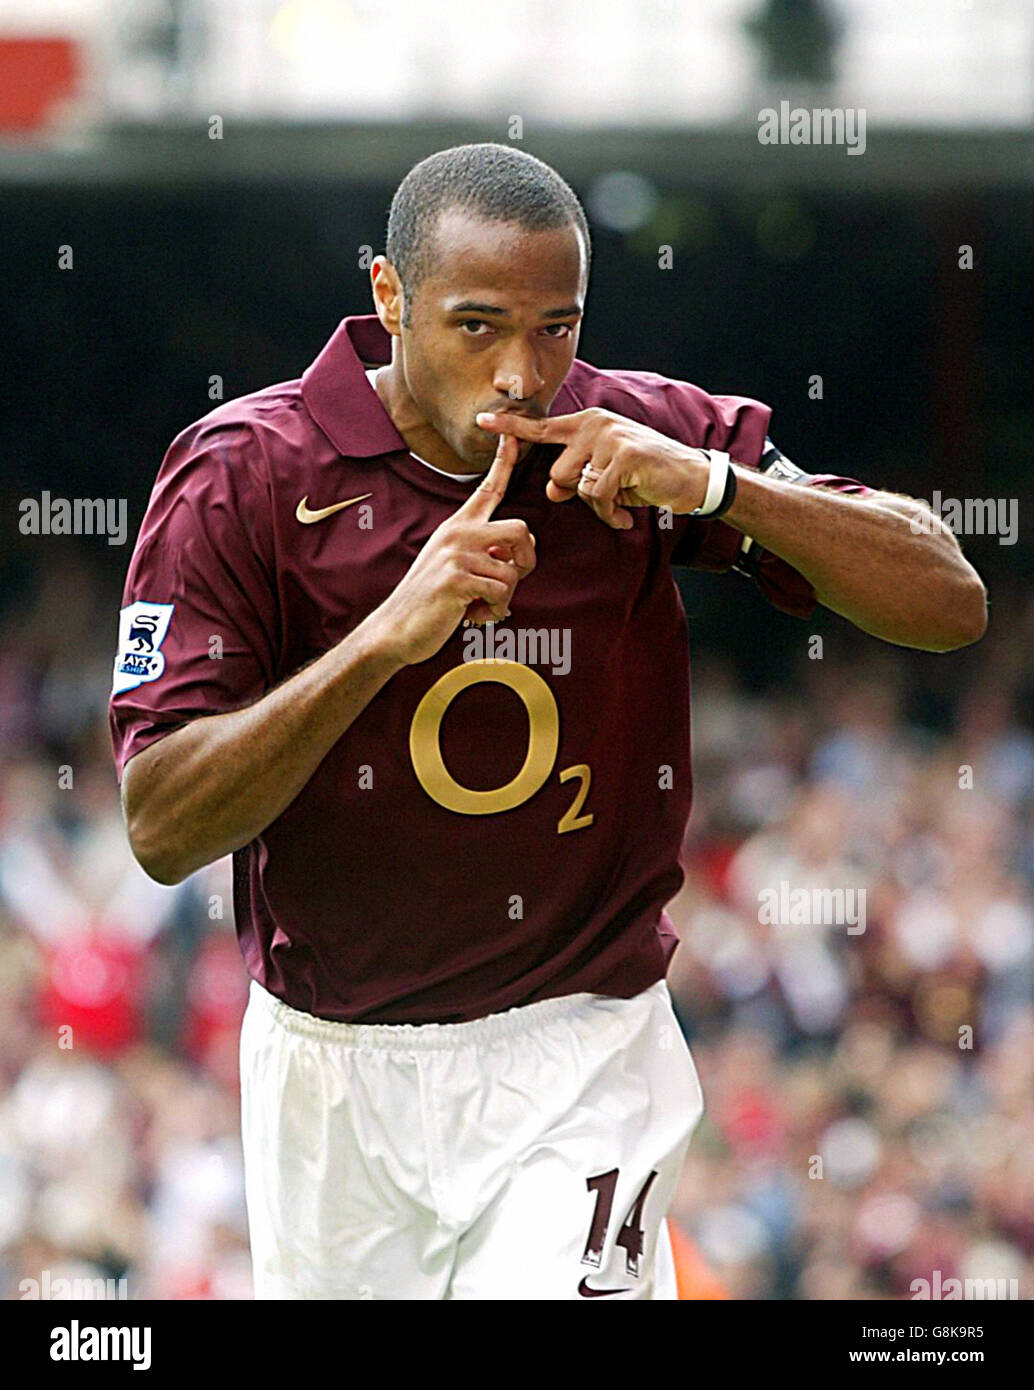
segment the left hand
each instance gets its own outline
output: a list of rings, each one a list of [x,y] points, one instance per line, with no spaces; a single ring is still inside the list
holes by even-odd
[[[487,432],[510,434],[530,442],[563,444],[564,450],[552,465],[546,491],[551,501],[565,501],[578,494],[602,520],[615,529],[628,529],[634,524],[628,506],[669,506],[676,515],[691,511],[703,502],[710,467],[705,454],[628,418],[600,408],[590,408],[573,414],[542,419],[532,419],[509,414],[478,413],[476,423]]]

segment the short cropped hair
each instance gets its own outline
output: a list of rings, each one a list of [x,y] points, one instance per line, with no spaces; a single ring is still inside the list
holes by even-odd
[[[414,166],[401,182],[392,199],[387,226],[386,255],[400,277],[408,303],[433,264],[434,238],[442,213],[456,208],[490,220],[515,223],[528,230],[553,230],[573,223],[583,239],[587,266],[591,255],[591,241],[587,220],[580,201],[568,184],[547,164],[524,151],[497,143],[476,143],[450,148],[433,154]]]

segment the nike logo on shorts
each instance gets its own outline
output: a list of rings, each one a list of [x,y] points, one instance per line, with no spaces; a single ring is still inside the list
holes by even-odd
[[[583,1277],[578,1287],[578,1293],[583,1297],[589,1298],[606,1297],[630,1291],[628,1288],[606,1289],[596,1289],[591,1287],[588,1283],[587,1277]]]

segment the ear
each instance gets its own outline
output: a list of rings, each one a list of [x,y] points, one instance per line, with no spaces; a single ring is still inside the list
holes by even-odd
[[[405,297],[401,281],[393,265],[382,254],[374,258],[370,269],[371,285],[374,307],[382,326],[393,336],[400,336],[404,313]]]

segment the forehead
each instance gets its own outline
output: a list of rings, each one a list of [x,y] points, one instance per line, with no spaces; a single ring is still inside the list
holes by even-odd
[[[432,249],[432,269],[425,279],[424,288],[442,296],[485,290],[514,299],[561,295],[559,302],[569,302],[584,287],[585,253],[581,237],[574,223],[551,230],[529,230],[514,222],[491,221],[455,208],[443,212],[434,234]]]

